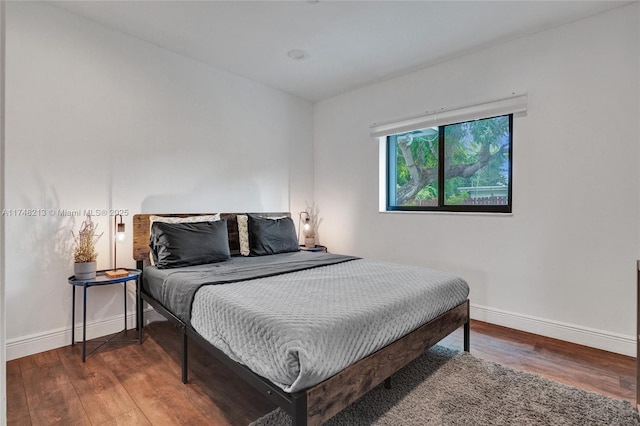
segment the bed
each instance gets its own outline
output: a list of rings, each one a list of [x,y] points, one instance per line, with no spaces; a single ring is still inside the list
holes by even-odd
[[[288,212],[269,213],[169,214],[139,214],[134,216],[133,256],[143,273],[141,298],[182,330],[182,381],[188,382],[188,339],[198,343],[242,378],[290,414],[294,425],[317,425],[327,420],[382,382],[389,387],[391,375],[408,364],[440,340],[460,327],[464,327],[464,350],[469,351],[469,313],[468,288],[464,280],[447,273],[338,255],[296,251],[297,247],[279,251],[282,246],[250,248],[253,256],[247,256],[247,226],[252,242],[263,238],[261,226],[265,226],[265,236],[277,224],[290,227],[294,225]],[[172,241],[174,230],[196,232],[202,229],[229,247],[220,248],[221,258],[182,263],[189,256],[181,252],[177,257],[165,250],[166,235]],[[185,220],[198,224],[178,225],[157,223],[164,221]],[[141,327],[143,311],[139,303],[138,318]],[[205,225],[200,219],[215,221]],[[156,266],[149,265],[155,255]]]

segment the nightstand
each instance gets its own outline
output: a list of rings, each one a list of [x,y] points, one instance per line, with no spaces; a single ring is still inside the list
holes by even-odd
[[[72,287],[72,347],[76,343],[81,343],[75,341],[75,295],[77,287],[83,287],[83,321],[82,344],[82,361],[85,362],[86,357],[107,343],[124,342],[135,342],[142,343],[142,328],[140,322],[140,318],[138,314],[141,303],[140,280],[141,270],[137,269],[126,269],[128,276],[110,278],[104,275],[107,270],[97,271],[95,278],[86,280],[78,279],[74,276],[68,277],[68,282]],[[101,343],[87,354],[86,350],[86,319],[87,289],[91,287],[109,285],[123,283],[124,295],[124,329],[107,340],[92,340],[92,342]],[[122,333],[127,331],[127,282],[135,280],[136,288],[136,328],[138,332],[137,339],[116,340],[115,338]]]
[[[325,246],[320,245],[316,245],[313,247],[307,247],[301,244],[300,249],[302,251],[321,252],[327,253],[327,247]]]

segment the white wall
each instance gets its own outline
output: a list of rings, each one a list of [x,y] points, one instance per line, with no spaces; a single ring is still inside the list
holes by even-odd
[[[4,299],[5,278],[4,255],[4,216],[0,215],[0,423],[5,422],[7,409],[6,398],[6,318]],[[4,207],[4,170],[5,164],[4,145],[4,124],[5,120],[4,113],[4,85],[5,81],[4,74],[5,52],[5,2],[0,2],[0,212]]]
[[[82,209],[129,209],[130,213],[160,211],[301,210],[313,191],[322,219],[318,237],[334,251],[455,271],[470,281],[473,316],[632,355],[635,327],[635,260],[639,255],[639,157],[638,8],[637,4],[476,53],[330,99],[314,106],[291,96],[155,47],[42,3],[11,2],[7,4],[6,123],[6,208]],[[435,107],[482,102],[514,91],[529,92],[529,116],[516,120],[514,142],[514,215],[378,214],[378,146],[368,135],[370,123],[411,115]],[[71,274],[70,228],[76,229],[81,218],[6,216],[6,281],[7,347],[9,359],[68,344],[70,336],[70,289],[65,279]],[[120,328],[121,293],[114,287],[91,291],[89,306],[90,333],[97,335]],[[99,268],[111,266],[111,217],[97,218],[105,234],[100,242]],[[128,245],[118,251],[120,266],[133,266]]]
[[[639,60],[638,3],[610,12],[464,56],[412,73],[358,90],[315,104],[315,197],[323,219],[319,232],[321,242],[334,251],[452,271],[465,277],[471,286],[472,316],[489,321],[623,353],[635,354],[635,260],[640,256],[639,247]],[[514,120],[513,215],[476,215],[378,213],[378,143],[368,136],[371,123],[414,115],[426,110],[476,103],[510,95],[514,92],[528,92],[528,116]]]
[[[128,209],[129,243],[118,249],[118,266],[134,267],[131,252],[131,217],[138,212],[299,211],[313,195],[313,105],[303,100],[175,54],[42,3],[14,2],[7,3],[6,115],[6,209],[43,208],[48,214],[44,217],[6,216],[6,280],[7,346],[9,359],[70,343],[71,291],[66,278],[72,274],[71,229],[77,230],[81,219],[51,215],[50,210]],[[121,329],[122,291],[116,286],[89,290],[88,318],[93,336]],[[113,219],[109,217],[94,217],[105,234],[99,242],[98,268],[111,268]]]

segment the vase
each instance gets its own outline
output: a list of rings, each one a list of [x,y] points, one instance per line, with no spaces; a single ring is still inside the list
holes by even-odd
[[[92,279],[96,278],[96,261],[92,262],[80,262],[74,263],[74,271],[75,279],[81,280],[85,280]]]
[[[314,248],[315,246],[315,238],[313,237],[309,237],[305,238],[305,247],[308,248]]]

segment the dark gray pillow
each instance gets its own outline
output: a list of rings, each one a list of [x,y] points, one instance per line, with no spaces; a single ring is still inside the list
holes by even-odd
[[[151,230],[150,245],[155,265],[160,269],[175,268],[223,261],[230,258],[230,252],[228,239],[227,220],[209,222],[173,223],[153,222]]]
[[[266,218],[256,215],[248,214],[248,226],[250,254],[256,256],[298,251],[300,249],[294,223],[292,219],[288,217],[274,219]]]

